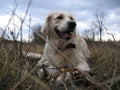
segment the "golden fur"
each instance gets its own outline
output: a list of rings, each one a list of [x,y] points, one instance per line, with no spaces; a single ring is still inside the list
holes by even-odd
[[[74,24],[76,23],[75,19],[70,14],[61,12],[53,12],[55,13],[51,13],[47,16],[46,21],[42,29],[42,31],[46,36],[46,44],[45,46],[43,55],[41,59],[38,63],[39,66],[42,66],[42,64],[52,67],[64,68],[76,68],[80,71],[89,71],[90,69],[86,61],[86,58],[89,57],[89,51],[88,49],[85,41],[80,35],[76,34],[76,29],[72,34],[65,36],[67,35],[64,35],[65,39],[67,37],[71,39],[67,40],[62,38],[64,37],[61,38],[56,34],[55,29],[56,27],[58,31],[59,30],[61,36],[61,32],[69,31],[68,30],[68,22],[72,22]],[[75,44],[76,48],[66,48],[66,45],[71,44]]]

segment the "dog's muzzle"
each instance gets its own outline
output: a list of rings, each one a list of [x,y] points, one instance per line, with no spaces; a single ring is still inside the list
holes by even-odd
[[[73,36],[74,31],[75,33],[76,23],[72,21],[70,21],[69,23],[68,21],[68,26],[67,30],[63,32],[58,29],[56,28],[58,27],[55,27],[55,31],[58,36],[63,39],[68,40],[72,38]]]

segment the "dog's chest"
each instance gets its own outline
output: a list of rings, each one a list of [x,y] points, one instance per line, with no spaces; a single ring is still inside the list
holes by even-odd
[[[68,45],[67,47],[67,45],[63,47],[57,47],[57,50],[53,49],[55,48],[49,47],[49,50],[47,50],[47,58],[51,63],[55,65],[64,64],[70,67],[72,67],[77,63],[79,58],[78,53],[76,49],[76,46],[72,45]]]

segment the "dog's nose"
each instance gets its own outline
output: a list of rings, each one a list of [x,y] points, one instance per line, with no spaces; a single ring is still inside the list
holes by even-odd
[[[72,29],[75,29],[76,25],[76,22],[72,21],[69,21],[68,23],[68,27]]]

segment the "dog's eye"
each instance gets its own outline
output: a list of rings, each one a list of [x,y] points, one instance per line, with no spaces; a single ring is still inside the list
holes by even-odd
[[[61,15],[62,16],[59,16],[56,18],[60,20],[63,19],[63,16]]]
[[[70,17],[71,20],[73,20],[73,17]]]

